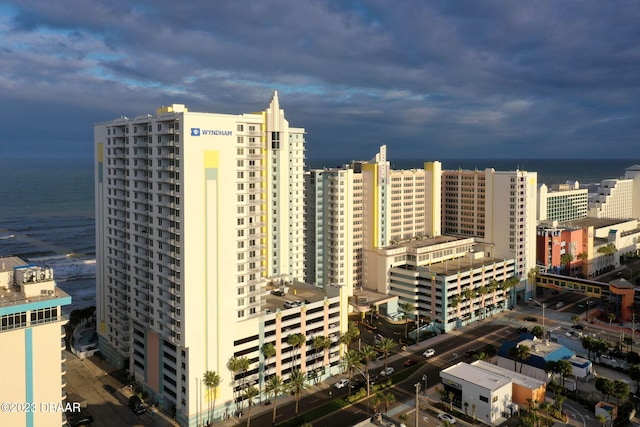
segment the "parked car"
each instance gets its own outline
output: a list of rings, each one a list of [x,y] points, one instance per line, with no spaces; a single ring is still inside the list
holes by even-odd
[[[347,379],[344,379],[340,380],[334,384],[334,387],[338,389],[341,389],[348,386],[349,384],[349,380]]]
[[[435,350],[433,348],[429,348],[423,352],[423,355],[428,358],[431,357],[435,355]]]
[[[532,316],[528,316],[524,318],[525,321],[536,322],[537,322],[537,318]]]
[[[517,332],[522,333],[528,333],[529,331],[530,330],[526,327],[519,327],[518,329],[517,327]]]
[[[393,374],[394,372],[394,368],[392,367],[387,367],[387,368],[382,370],[380,373],[381,376],[388,376]]]
[[[139,415],[145,413],[145,409],[141,400],[138,396],[131,396],[129,399],[129,406],[131,410],[135,413]]]
[[[456,423],[456,419],[452,416],[446,413],[441,413],[438,415],[438,419],[439,419],[442,421],[446,421],[450,423],[450,424],[454,424]]]
[[[285,292],[281,290],[272,290],[271,293],[272,295],[281,297],[285,295]]]
[[[584,326],[579,324],[575,324],[577,325],[573,325],[572,327],[577,330],[583,330],[584,328]]]
[[[407,359],[403,364],[403,366],[408,367],[415,365],[418,362],[414,359]]]
[[[287,309],[300,306],[302,305],[302,302],[300,301],[285,301],[284,306]]]
[[[67,412],[66,416],[70,427],[75,427],[86,426],[90,424],[94,421],[93,416],[86,411],[82,410],[79,412]]]
[[[362,379],[359,379],[359,380],[351,382],[349,385],[349,387],[353,390],[358,390],[361,388],[365,388],[366,390],[367,385],[366,380]]]

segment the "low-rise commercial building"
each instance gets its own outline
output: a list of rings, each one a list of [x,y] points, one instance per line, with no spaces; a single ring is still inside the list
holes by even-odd
[[[440,375],[444,388],[452,398],[452,405],[461,411],[468,412],[470,408],[475,408],[475,418],[487,425],[492,425],[511,415],[516,409],[512,403],[512,379],[506,376],[492,372],[479,366],[460,362],[442,371]]]

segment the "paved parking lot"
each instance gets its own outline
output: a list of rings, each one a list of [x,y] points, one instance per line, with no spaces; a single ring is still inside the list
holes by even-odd
[[[135,415],[128,406],[127,398],[120,390],[123,385],[122,372],[112,372],[110,365],[96,357],[82,360],[67,351],[66,356],[66,379],[67,383],[66,390],[70,400],[75,399],[86,401],[87,411],[93,416],[94,421],[90,426],[95,427],[130,426],[155,426],[162,427],[175,425],[171,421],[160,413],[149,411],[142,415]]]

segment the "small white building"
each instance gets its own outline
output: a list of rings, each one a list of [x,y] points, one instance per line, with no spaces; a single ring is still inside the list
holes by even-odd
[[[444,370],[440,374],[444,388],[449,392],[453,393],[453,406],[464,412],[473,415],[473,409],[475,406],[475,418],[487,425],[495,425],[511,414],[512,404],[512,380],[508,377],[491,372],[480,367],[461,362]]]

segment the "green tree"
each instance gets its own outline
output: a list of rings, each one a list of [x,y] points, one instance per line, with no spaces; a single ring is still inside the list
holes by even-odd
[[[566,271],[566,275],[569,276],[571,275],[571,269],[570,265],[571,263],[574,259],[573,255],[569,253],[566,253],[561,255],[560,259],[560,263],[565,266]]]
[[[384,369],[388,368],[387,367],[388,356],[393,349],[395,348],[396,344],[393,340],[387,337],[383,337],[381,341],[376,345],[377,349],[383,353],[384,357]]]
[[[485,311],[485,298],[488,292],[489,292],[486,286],[482,285],[481,286],[477,288],[477,293],[481,298],[481,319],[484,315]]]
[[[571,363],[567,360],[563,359],[556,361],[557,371],[557,373],[560,374],[561,378],[561,384],[563,388],[565,385],[565,380],[566,376],[570,375],[573,371]]]
[[[250,365],[249,359],[245,357],[231,357],[227,363],[227,368],[232,374],[232,380],[234,400],[236,401],[236,410],[239,411],[240,409],[239,404],[241,399],[238,399],[240,391],[243,387],[239,384],[241,380],[243,386],[244,384],[245,374],[248,369]],[[238,378],[238,373],[243,373],[242,377]]]
[[[606,261],[608,261],[608,265],[612,265],[614,263],[613,260],[613,255],[616,253],[617,249],[614,243],[609,243],[606,245],[598,248],[597,252],[601,254],[606,257]]]
[[[473,308],[473,300],[476,296],[476,292],[470,287],[472,286],[468,286],[462,293],[464,297],[467,302],[468,313],[469,315],[469,321],[471,318],[471,312]]]
[[[374,315],[377,313],[377,306],[376,304],[372,304],[369,308],[370,316],[370,324],[374,325],[373,324]]]
[[[640,390],[640,365],[635,364],[631,366],[628,371],[630,379],[631,379],[636,382],[636,386],[637,390]]]
[[[324,365],[324,357],[318,357],[318,354],[322,353],[324,354],[327,343],[330,348],[330,339],[325,336],[317,336],[313,338],[312,344],[317,354],[314,360],[314,366],[316,366],[318,362],[318,359],[322,359],[323,367]]]
[[[306,389],[305,378],[304,374],[299,369],[295,369],[290,373],[289,382],[287,386],[289,391],[294,394],[295,398],[295,418],[297,421],[299,410],[299,401],[301,393]]]
[[[527,273],[527,278],[530,287],[534,288],[535,280],[537,277],[540,271],[539,267],[535,266],[530,269]]]
[[[608,400],[607,398],[614,390],[614,385],[613,381],[607,378],[601,377],[597,377],[595,383],[595,389],[603,394],[603,400]]]
[[[348,350],[342,357],[340,361],[343,371],[347,372],[351,382],[355,370],[360,368],[362,365],[361,360],[363,359],[359,351],[353,350]],[[349,391],[349,395],[350,397],[351,387],[348,387]]]
[[[488,356],[486,357],[490,359],[496,356],[498,352],[497,348],[493,344],[489,343],[485,345],[483,351]]]
[[[386,412],[387,414],[389,405],[395,403],[396,399],[394,394],[390,392],[383,394],[383,396],[385,407],[385,414]]]
[[[263,355],[266,360],[263,375],[264,376],[263,381],[268,375],[269,367],[271,358],[275,356],[276,352],[275,345],[272,343],[267,343],[262,346],[261,350]]]
[[[207,389],[207,397],[209,408],[208,422],[210,423],[213,422],[213,417],[212,408],[215,408],[215,402],[217,393],[217,389],[221,382],[221,377],[214,371],[205,371],[203,378],[203,382]],[[213,404],[212,406],[211,396],[213,393]]]
[[[591,354],[594,348],[594,340],[591,338],[587,336],[583,336],[581,339],[581,343],[583,348],[587,351],[588,359],[591,360]]]
[[[516,361],[520,361],[520,373],[522,372],[523,364],[531,355],[531,347],[524,345],[518,345],[509,349],[509,354],[514,360],[514,372],[516,368]]]
[[[259,390],[255,387],[251,386],[247,388],[243,391],[243,396],[247,402],[248,407],[247,408],[247,427],[250,427],[251,415],[251,409],[253,405],[253,399],[259,394]]]
[[[277,399],[279,395],[283,393],[285,388],[284,384],[281,378],[277,374],[268,378],[266,385],[266,390],[268,397],[273,396],[273,404],[272,425],[275,426],[276,413],[277,407]]]
[[[378,353],[373,346],[368,345],[364,345],[362,348],[360,353],[362,358],[364,361],[366,377],[368,378],[369,368],[369,363],[377,357]]]
[[[303,334],[299,333],[288,335],[287,339],[287,343],[291,346],[292,354],[292,359],[291,364],[292,370],[296,363],[296,359],[297,353],[300,347],[306,342],[306,338]]]
[[[538,325],[535,325],[531,330],[531,334],[540,339],[543,337],[544,333],[544,331],[542,327]]]
[[[571,319],[574,324],[574,326],[578,324],[580,321],[580,316],[577,314],[575,314],[571,316]]]
[[[621,399],[624,400],[628,397],[630,393],[630,389],[629,385],[625,382],[621,380],[614,380],[613,385],[613,390],[611,394],[617,399],[617,405],[619,405]]]
[[[405,332],[404,334],[405,340],[408,339],[408,331],[409,313],[413,312],[415,311],[415,307],[411,304],[410,303],[400,302],[398,305],[399,310],[403,312],[404,313],[405,321]]]

